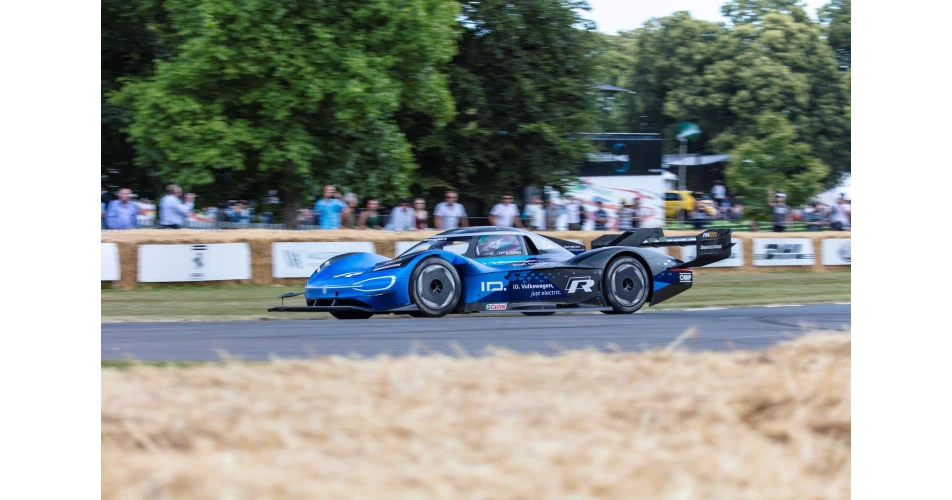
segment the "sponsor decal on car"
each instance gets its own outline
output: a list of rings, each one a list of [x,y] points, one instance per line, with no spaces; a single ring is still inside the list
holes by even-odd
[[[486,310],[490,311],[499,310],[506,310],[508,304],[506,303],[498,303],[494,304],[486,304]]]
[[[340,274],[332,277],[334,278],[347,277],[351,277],[363,274],[363,272],[362,271],[359,271],[355,272],[351,272]]]
[[[402,265],[402,263],[398,262],[394,262],[396,263],[384,263],[384,265],[375,268],[374,271],[378,271],[395,268],[403,266]]]
[[[717,237],[717,233],[715,232],[706,232],[702,234],[703,239],[704,238],[713,238]]]
[[[573,277],[569,279],[567,286],[567,293],[571,294],[576,293],[581,289],[585,292],[590,293],[595,285],[595,281],[589,276],[583,277]]]
[[[533,258],[523,261],[507,261],[503,260],[499,261],[488,261],[483,264],[492,266],[499,265],[518,267],[522,267],[531,266],[539,263],[538,259]],[[501,256],[506,256],[504,255],[498,255]]]
[[[502,281],[493,281],[491,282],[481,282],[481,291],[483,292],[506,291],[507,289]]]
[[[692,282],[692,274],[690,273],[679,273],[679,281],[682,282]]]

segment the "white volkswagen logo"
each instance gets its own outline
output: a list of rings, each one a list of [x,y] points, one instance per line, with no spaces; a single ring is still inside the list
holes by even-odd
[[[325,285],[322,289],[322,293],[325,294],[327,293],[327,288]]]

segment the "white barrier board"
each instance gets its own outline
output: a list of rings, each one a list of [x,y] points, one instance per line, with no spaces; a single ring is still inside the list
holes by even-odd
[[[811,266],[815,264],[815,258],[813,240],[806,238],[754,238],[753,243],[753,266]]]
[[[116,243],[101,243],[101,281],[115,281],[119,280],[121,275],[120,268],[120,263],[118,251],[118,247]]]
[[[353,252],[362,252],[375,253],[375,244],[370,242],[274,242],[272,246],[272,276],[276,278],[307,278],[327,260],[341,254]]]
[[[251,279],[251,257],[249,243],[221,243],[215,244],[138,245],[138,282],[176,282],[238,280]]]
[[[822,240],[822,265],[842,265],[851,266],[851,238],[832,238]]]
[[[731,253],[730,257],[721,261],[710,264],[702,267],[738,267],[743,266],[743,241],[733,237],[731,240],[735,245],[731,248]],[[680,248],[682,256],[680,260],[687,262],[696,258],[696,246],[686,246]]]

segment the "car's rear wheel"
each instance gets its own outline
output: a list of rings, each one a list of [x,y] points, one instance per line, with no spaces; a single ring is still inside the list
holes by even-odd
[[[338,319],[367,319],[373,316],[373,312],[359,311],[331,311],[330,314],[334,317]]]
[[[412,272],[409,285],[411,299],[423,315],[431,317],[440,317],[450,313],[455,309],[462,295],[462,285],[456,269],[445,260],[438,257],[428,257],[420,262]]]
[[[647,300],[649,288],[651,284],[647,271],[641,261],[631,255],[623,255],[612,260],[607,267],[603,279],[603,288],[607,302],[612,308],[612,313],[619,314],[628,314],[633,313],[641,308]]]

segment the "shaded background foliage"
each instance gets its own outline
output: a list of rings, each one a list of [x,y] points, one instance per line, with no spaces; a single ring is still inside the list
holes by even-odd
[[[731,153],[734,157],[727,174],[728,188],[751,200],[761,199],[764,178],[791,194],[790,202],[805,201],[850,171],[850,1],[831,0],[813,21],[793,0],[733,0],[722,6],[728,23],[709,23],[679,11],[617,35],[599,34],[580,14],[589,7],[580,0],[473,1],[432,0],[302,3],[289,0],[102,0],[102,171],[110,186],[129,185],[144,197],[160,197],[163,184],[174,181],[200,194],[200,207],[238,198],[262,200],[278,189],[289,218],[297,205],[311,206],[325,183],[391,204],[406,196],[425,196],[432,206],[446,189],[458,189],[463,197],[491,204],[506,189],[519,195],[523,185],[559,185],[575,175],[590,144],[574,139],[580,132],[662,132],[667,153],[677,153],[676,125],[683,120],[698,123],[704,134],[689,145],[692,153]],[[602,94],[593,87],[606,82],[637,93]]]

